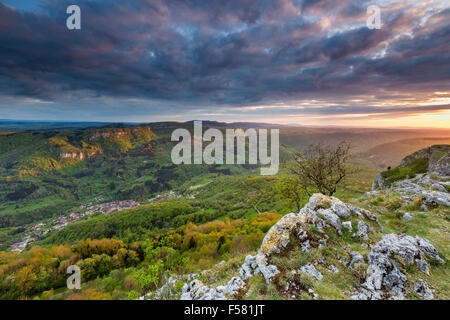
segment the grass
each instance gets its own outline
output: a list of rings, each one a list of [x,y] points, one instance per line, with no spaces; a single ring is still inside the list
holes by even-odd
[[[411,163],[410,165],[402,167],[397,167],[393,169],[381,172],[381,174],[384,179],[386,185],[389,186],[393,184],[394,182],[408,178],[408,179],[413,178],[416,174],[423,173],[427,172],[428,168],[428,159],[422,158],[423,159],[418,159]]]

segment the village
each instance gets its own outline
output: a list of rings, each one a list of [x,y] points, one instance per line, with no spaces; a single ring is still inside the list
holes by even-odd
[[[37,241],[46,235],[53,231],[57,231],[62,229],[68,225],[84,219],[88,218],[97,212],[104,215],[153,203],[158,202],[165,201],[176,198],[180,198],[181,196],[173,191],[169,191],[158,195],[150,199],[145,203],[141,203],[131,200],[116,201],[96,204],[80,205],[78,209],[78,213],[74,211],[67,215],[62,215],[47,222],[42,222],[29,226],[22,226],[19,228],[29,229],[21,240],[14,242],[11,246],[11,251],[16,252],[23,252],[29,244]],[[95,198],[95,202],[99,202],[104,201],[102,197]],[[191,199],[194,199],[196,193],[186,196]]]
[[[12,244],[11,251],[16,252],[21,252],[26,248],[28,244],[38,241],[43,236],[53,231],[60,230],[70,224],[88,217],[97,212],[101,214],[107,214],[144,205],[132,200],[125,200],[123,201],[115,201],[94,205],[87,207],[82,205],[78,208],[85,211],[81,213],[72,212],[66,216],[62,215],[47,222],[46,223],[42,222],[33,225],[21,240]],[[101,198],[97,198],[96,201],[102,200]],[[24,228],[27,226],[21,226]]]

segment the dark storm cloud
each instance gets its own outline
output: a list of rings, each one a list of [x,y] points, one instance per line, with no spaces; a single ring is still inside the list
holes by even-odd
[[[82,9],[82,31],[68,31],[65,25],[66,7],[75,1],[41,0],[40,12],[19,11],[0,3],[0,96],[35,98],[47,101],[78,101],[84,98],[136,98],[177,104],[182,109],[182,104],[237,107],[252,104],[269,104],[275,101],[311,99],[318,97],[329,99],[368,94],[374,95],[409,90],[424,94],[449,88],[450,62],[450,41],[449,10],[410,4],[395,6],[392,2],[378,1],[383,10],[382,30],[369,30],[365,24],[369,1],[255,0],[79,0],[74,2]],[[352,109],[344,108],[324,108],[323,113],[347,112]]]

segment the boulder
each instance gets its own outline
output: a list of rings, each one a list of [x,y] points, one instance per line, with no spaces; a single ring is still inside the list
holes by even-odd
[[[372,191],[374,191],[386,189],[386,187],[383,176],[382,176],[380,172],[376,177],[374,181],[373,182],[372,187]]]
[[[266,256],[262,254],[258,254],[255,256],[247,256],[244,263],[241,267],[240,272],[242,279],[246,280],[250,278],[255,274],[262,274],[264,277],[267,283],[271,282],[272,278],[279,274],[279,271],[275,265],[271,265],[269,264]]]
[[[312,264],[308,264],[306,265],[301,267],[299,271],[307,274],[316,280],[322,280],[323,276]]]
[[[415,152],[412,154],[406,157],[401,161],[400,166],[401,167],[407,166],[419,159],[428,159],[428,172],[436,174],[441,176],[450,175],[450,156],[449,158],[450,146],[448,145],[434,145]]]
[[[434,299],[434,295],[432,290],[429,286],[424,280],[420,279],[418,279],[413,288],[413,289],[421,298],[426,300],[430,300]]]
[[[263,254],[269,256],[274,253],[279,253],[282,249],[286,247],[289,242],[290,236],[293,231],[297,229],[299,224],[302,219],[295,214],[291,213],[284,216],[273,226],[271,228],[263,239],[260,251]]]
[[[246,289],[246,285],[244,281],[239,277],[233,277],[227,284],[226,286],[220,286],[216,288],[217,292],[225,294],[227,296],[235,298],[238,297],[244,293]]]
[[[336,198],[317,193],[311,196],[309,202],[302,208],[298,214],[291,213],[284,216],[274,225],[268,231],[256,256],[247,256],[240,270],[241,279],[247,280],[254,274],[262,274],[268,284],[277,275],[280,273],[276,266],[270,264],[269,260],[272,255],[280,253],[289,244],[291,236],[296,235],[300,242],[300,247],[303,252],[307,252],[312,246],[308,233],[305,230],[307,225],[315,227],[319,232],[321,239],[315,239],[314,246],[325,247],[327,236],[324,229],[333,227],[340,236],[342,233],[342,227],[341,218],[348,218],[353,213],[362,219],[366,219],[379,223],[377,217],[368,211],[351,204],[345,203]],[[369,226],[361,221],[358,222],[358,235],[368,240],[367,234],[370,230]],[[346,226],[350,225],[351,230],[351,222],[347,222]]]
[[[342,223],[342,226],[348,230],[350,233],[352,230],[352,225],[351,221],[346,221]]]
[[[368,236],[368,233],[370,230],[369,226],[363,222],[362,221],[358,221],[357,224],[358,231],[352,235],[352,237],[361,238],[366,241],[370,240]]]
[[[334,213],[331,209],[319,209],[318,211],[317,209],[317,214],[325,220],[332,226],[336,229],[339,235],[342,235],[342,225],[339,216]]]
[[[441,157],[436,161],[432,161],[429,165],[429,172],[438,176],[445,177],[449,177],[450,175],[450,154],[448,148],[447,150],[447,154]]]
[[[253,271],[257,266],[256,262],[256,258],[255,256],[247,255],[243,264],[241,267],[240,271],[240,275],[243,280],[251,279]]]
[[[200,280],[197,279],[192,281],[188,284],[185,284],[182,289],[182,292],[180,300],[226,300],[224,294],[219,292],[214,289],[210,288],[203,284]]]
[[[431,205],[431,206],[435,205],[439,205],[450,206],[450,194],[446,192],[436,191],[427,190],[423,190],[422,193],[421,193],[424,199],[424,203],[427,205]]]
[[[353,269],[354,265],[360,262],[364,262],[364,258],[360,253],[356,251],[352,251],[351,253],[350,251],[351,260],[349,265],[349,269]]]
[[[352,297],[356,299],[403,299],[404,291],[404,282],[408,279],[402,271],[401,263],[397,259],[399,256],[406,265],[416,263],[422,272],[429,274],[429,268],[424,256],[432,258],[442,263],[445,263],[440,257],[438,252],[430,242],[423,238],[404,235],[389,234],[384,236],[376,245],[372,247],[371,252],[367,255],[368,265],[366,278],[358,294]]]

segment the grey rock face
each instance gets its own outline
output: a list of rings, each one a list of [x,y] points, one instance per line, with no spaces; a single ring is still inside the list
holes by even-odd
[[[302,266],[299,271],[307,274],[316,280],[322,280],[323,276],[312,264],[307,264],[309,265]]]
[[[253,270],[257,267],[256,261],[256,257],[255,256],[247,255],[245,259],[245,261],[241,267],[240,271],[240,275],[243,280],[246,280],[252,277]]]
[[[447,191],[445,187],[439,183],[434,183],[431,185],[431,189],[434,190],[435,190],[446,193]]]
[[[335,214],[341,218],[347,219],[346,218],[350,217],[351,212],[346,204],[337,201],[332,204],[331,209]]]
[[[424,198],[424,203],[430,205],[439,205],[450,206],[450,194],[446,192],[434,191],[424,190],[422,191],[422,195]]]
[[[446,192],[445,186],[438,180],[443,179],[450,179],[450,145],[435,145],[422,149],[404,158],[399,166],[400,167],[404,167],[410,165],[419,159],[428,159],[428,165],[427,174],[423,175],[414,181],[406,179],[403,181],[399,181],[395,183],[392,189],[396,192],[404,195],[408,194],[419,193],[424,189],[420,186],[425,184],[428,188],[435,189],[442,192]],[[387,187],[380,172],[375,179],[372,185],[372,191],[386,189]],[[441,179],[436,180],[430,178],[431,175],[435,176]]]
[[[274,253],[279,253],[282,249],[286,247],[289,242],[289,238],[293,231],[298,229],[298,226],[300,222],[299,218],[293,212],[282,217],[268,232],[264,238],[260,250],[262,254],[269,256]]]
[[[302,226],[313,225],[318,230],[322,238],[318,242],[322,247],[326,246],[326,235],[324,229],[332,227],[336,229],[338,234],[342,235],[342,229],[341,218],[348,218],[353,213],[362,219],[366,219],[378,222],[377,217],[368,211],[353,205],[345,203],[334,197],[327,196],[320,194],[314,194],[310,199],[307,205],[302,208],[298,214],[291,213],[284,216],[268,231],[256,256],[247,256],[241,268],[240,275],[243,280],[247,280],[254,274],[262,274],[269,284],[272,278],[279,274],[279,271],[275,265],[270,265],[268,261],[272,255],[280,253],[289,244],[291,235],[296,234],[301,243],[301,250],[306,253],[312,246],[308,238],[308,234]],[[366,224],[360,224],[361,228],[365,228],[369,229]]]
[[[420,279],[418,279],[418,280],[415,284],[413,289],[421,298],[426,300],[430,300],[434,299],[434,295],[432,290],[429,286],[424,280]]]
[[[450,154],[448,150],[447,149],[447,154],[442,157],[436,161],[432,161],[430,164],[429,169],[430,172],[435,174],[438,176],[450,176]]]
[[[356,214],[359,218],[363,219],[367,219],[375,222],[381,227],[381,226],[376,216],[367,210],[360,208],[352,204],[346,204],[351,211],[352,213]]]
[[[405,235],[387,234],[375,245],[367,256],[369,266],[367,270],[367,275],[360,291],[354,298],[359,299],[381,299],[387,297],[391,299],[403,299],[404,283],[407,279],[405,274],[402,272],[400,264],[394,257],[401,257],[406,264],[410,265],[416,263],[423,272],[428,274],[429,270],[428,263],[424,260],[425,256],[435,259],[443,263],[437,251],[431,243],[423,238]]]
[[[265,278],[267,283],[270,283],[273,277],[274,277],[280,273],[276,266],[268,264],[266,256],[258,254],[256,257],[257,267],[255,270],[255,274],[257,274],[261,273],[264,277]]]
[[[409,180],[405,179],[405,180],[398,181],[393,184],[392,191],[399,194],[404,195],[414,195],[419,194],[424,190],[423,187]]]
[[[367,233],[371,230],[370,229],[368,225],[361,221],[358,221],[357,225],[358,231],[351,236],[354,237],[361,238],[366,241],[370,240]]]
[[[351,232],[352,230],[352,225],[351,221],[346,221],[342,223],[342,226],[347,229],[347,230]]]
[[[187,280],[189,281],[197,279],[199,276],[199,274],[195,273],[191,273],[193,274],[188,274],[187,276]]]
[[[225,294],[227,296],[231,297],[235,297],[241,294],[245,291],[246,285],[244,281],[239,277],[233,277],[227,284],[226,286],[220,286],[216,288],[217,292]]]
[[[380,172],[376,177],[374,181],[373,180],[372,189],[373,191],[380,190],[382,190],[386,188],[384,180]]]
[[[310,249],[310,246],[311,248],[309,240],[305,240],[307,241],[302,242],[301,247],[301,251],[305,253],[309,251],[308,250]]]
[[[320,209],[316,211],[318,212],[317,213],[322,217],[336,229],[339,235],[343,234],[342,233],[342,226],[338,215],[337,215],[330,210],[328,209]]]
[[[354,265],[360,262],[364,262],[364,258],[360,253],[356,251],[352,251],[351,253],[350,251],[351,260],[349,265],[349,269],[353,269]]]
[[[267,259],[265,255],[259,253],[255,256],[247,256],[243,265],[241,266],[240,273],[242,280],[246,280],[250,278],[255,274],[262,274],[264,277],[267,283],[270,283],[271,279],[277,275],[279,271],[275,265],[269,265]]]
[[[222,293],[218,292],[214,289],[208,287],[204,285],[201,281],[196,279],[189,284],[185,284],[182,289],[182,292],[180,300],[226,300],[226,297]]]
[[[450,165],[450,157],[449,159],[450,145],[434,145],[427,148],[422,149],[404,158],[401,162],[400,167],[408,166],[418,159],[428,159],[429,165],[428,172],[433,172],[444,175],[450,175],[449,169]]]

